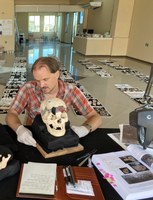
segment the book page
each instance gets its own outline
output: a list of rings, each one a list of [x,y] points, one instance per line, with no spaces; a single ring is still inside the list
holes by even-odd
[[[92,161],[93,163],[97,168],[103,176],[114,188],[121,196],[124,200],[131,199],[129,200],[134,200],[151,197],[153,196],[153,170],[142,162],[137,158],[131,154],[131,152],[122,150],[124,151],[121,151],[102,154],[96,154],[92,156]]]
[[[136,157],[142,161],[148,166],[153,168],[153,149],[152,152],[147,150],[144,150],[142,146],[134,144],[132,144],[128,146],[127,149],[132,155],[134,152],[135,157]]]
[[[55,189],[56,174],[56,170],[57,164],[41,163],[34,163],[30,162],[26,164],[24,164],[23,169],[19,191],[20,195],[21,193],[26,194],[33,194],[50,195],[54,195]]]

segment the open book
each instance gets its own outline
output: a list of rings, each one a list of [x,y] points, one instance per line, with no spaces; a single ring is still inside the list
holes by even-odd
[[[17,197],[34,198],[47,199],[51,199],[51,197],[53,197],[55,193],[56,173],[57,164],[53,163],[38,163],[31,162],[23,164],[21,169],[17,192]]]
[[[120,195],[124,200],[136,200],[146,198],[153,197],[153,150],[148,150],[150,149],[144,150],[140,145],[134,144],[132,144],[128,146],[126,152],[125,150],[121,151],[102,154],[93,155],[92,160],[93,163],[102,174],[104,177],[114,188]]]

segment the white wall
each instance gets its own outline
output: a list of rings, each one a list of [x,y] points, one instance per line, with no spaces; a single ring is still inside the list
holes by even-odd
[[[103,2],[101,7],[94,9],[91,6],[88,10],[87,29],[94,29],[94,33],[97,33],[102,34],[108,31],[110,31],[111,27],[113,11],[114,4],[114,0],[105,0],[101,1]]]
[[[127,51],[129,39],[130,30],[132,19],[133,10],[134,4],[134,0],[115,0],[114,7],[113,17],[111,29],[111,34],[113,39],[112,46],[112,51],[111,55],[116,56],[123,56],[127,55]]]
[[[135,0],[135,4],[133,13],[133,17],[132,21],[130,34],[128,47],[127,56],[135,58],[149,62],[153,63],[153,21],[152,23],[153,15],[153,1],[151,0]]]

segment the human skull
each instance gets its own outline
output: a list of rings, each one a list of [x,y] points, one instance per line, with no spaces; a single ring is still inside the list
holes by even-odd
[[[65,102],[58,98],[49,98],[51,99],[47,99],[41,102],[40,109],[42,119],[45,124],[46,124],[48,132],[52,135],[56,137],[59,137],[64,135],[66,131],[65,127],[65,123],[68,122],[68,116],[66,111],[66,107]]]
[[[7,157],[6,157],[1,154],[0,155],[0,160],[1,158],[0,165],[0,170],[5,168],[6,167],[8,162],[11,157],[11,154],[7,154]]]

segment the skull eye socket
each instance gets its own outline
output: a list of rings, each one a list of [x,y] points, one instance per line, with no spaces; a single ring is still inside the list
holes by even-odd
[[[60,119],[56,121],[58,122],[56,123],[61,123],[61,119]]]
[[[52,107],[50,111],[55,115],[56,113],[56,108],[54,107]]]

